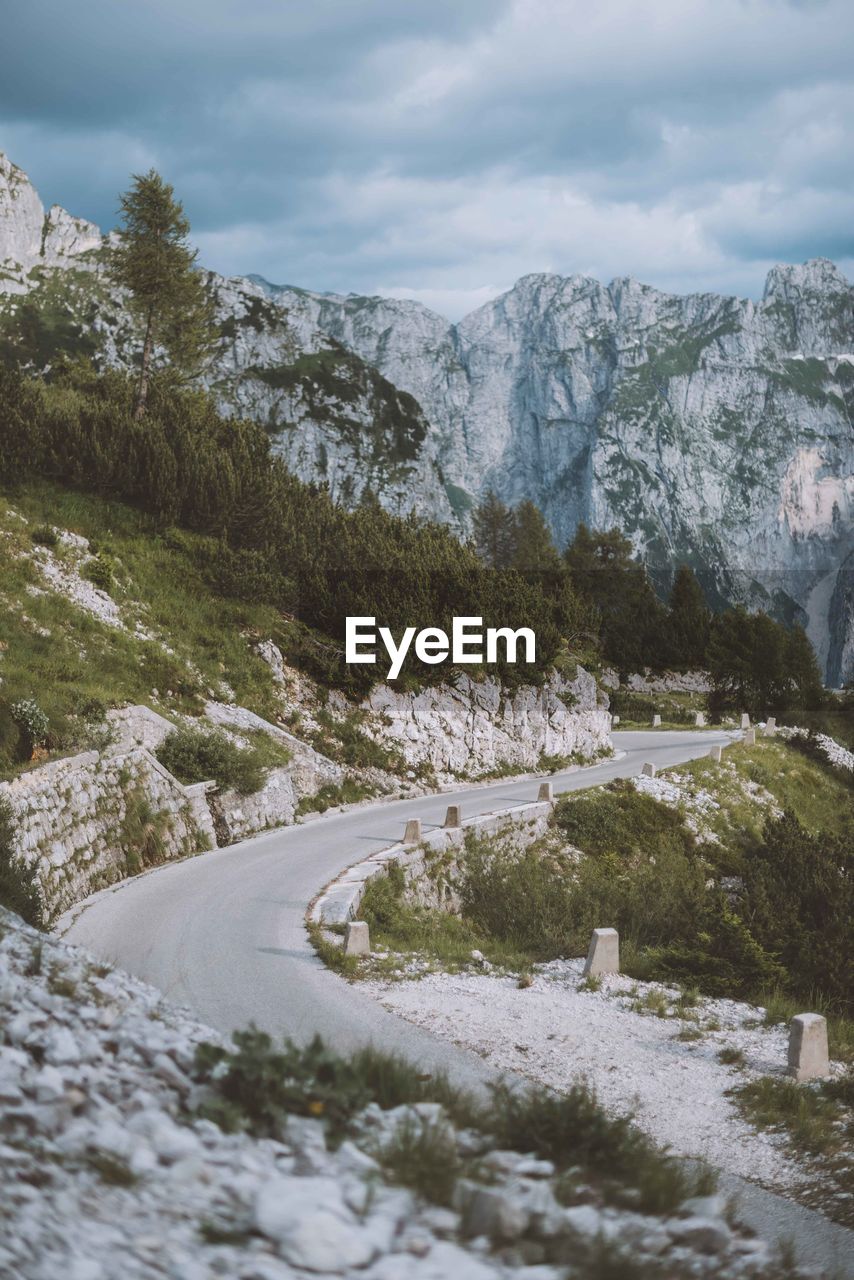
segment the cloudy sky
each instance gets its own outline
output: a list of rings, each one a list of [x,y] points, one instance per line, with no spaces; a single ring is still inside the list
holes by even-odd
[[[854,4],[849,0],[134,0],[21,0],[4,6],[0,118],[0,148],[29,173],[44,198],[110,227],[129,174],[155,165],[183,198],[204,263],[228,274],[257,272],[274,281],[317,289],[414,297],[455,319],[532,271],[629,276],[675,291],[709,289],[758,296],[769,264],[827,255],[854,276]]]

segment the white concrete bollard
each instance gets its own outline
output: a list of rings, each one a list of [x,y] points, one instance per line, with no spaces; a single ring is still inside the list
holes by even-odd
[[[743,736],[743,744],[749,746],[755,745],[756,741],[756,732],[754,728],[745,729]]]
[[[719,744],[711,747],[708,754],[710,759],[716,762],[720,763],[722,758],[722,748]]]
[[[593,930],[588,953],[583,970],[583,976],[594,976],[606,973],[619,973],[619,936],[617,930],[610,928],[598,928]]]
[[[776,733],[776,721],[775,717],[769,717],[765,724],[764,733],[764,737],[774,737]]]
[[[451,805],[447,807],[446,817],[444,823],[444,828],[458,828],[462,826],[461,813],[461,809],[459,805]]]
[[[422,838],[422,827],[420,819],[412,819],[407,821],[403,841],[404,844],[416,844],[420,842]]]
[[[345,927],[344,944],[344,954],[348,956],[365,956],[370,954],[369,925],[365,922],[348,922]]]
[[[544,802],[553,803],[554,799],[553,786],[552,782],[542,782],[539,786],[537,798],[538,802]]]
[[[656,767],[653,763],[645,762],[642,767],[642,776],[647,776],[653,778],[656,776]]]
[[[741,727],[743,730],[750,727],[750,716],[746,713],[742,713],[741,720]]]
[[[619,724],[621,719],[619,715],[613,715],[611,719],[612,725],[613,727]]]
[[[705,716],[703,712],[696,712],[694,721],[695,727],[704,727],[706,723]]]
[[[659,727],[661,724],[661,718],[660,714],[654,714],[652,721],[652,727]]]
[[[829,1072],[829,1057],[826,1018],[813,1012],[797,1015],[791,1020],[788,1048],[788,1073],[798,1081],[806,1081],[827,1076]]]

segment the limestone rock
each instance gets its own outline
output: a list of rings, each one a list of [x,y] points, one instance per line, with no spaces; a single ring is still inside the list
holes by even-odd
[[[370,1227],[361,1224],[345,1203],[339,1183],[334,1178],[316,1178],[309,1180],[282,1176],[270,1180],[259,1190],[254,1209],[254,1221],[258,1230],[276,1243],[284,1258],[293,1265],[314,1272],[342,1274],[353,1268],[364,1267],[379,1250],[380,1242]]]

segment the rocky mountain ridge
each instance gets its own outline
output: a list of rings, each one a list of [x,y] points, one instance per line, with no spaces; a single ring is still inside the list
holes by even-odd
[[[806,623],[831,684],[854,676],[854,430],[854,289],[831,262],[821,259],[771,270],[760,302],[708,294],[673,296],[626,278],[605,285],[584,276],[531,275],[454,326],[416,302],[317,293],[252,278],[209,277],[222,325],[222,344],[208,379],[223,406],[263,422],[290,467],[303,478],[327,482],[335,498],[352,505],[370,494],[391,510],[418,513],[467,530],[473,505],[491,487],[509,504],[531,497],[544,512],[561,545],[580,521],[623,528],[654,569],[691,562],[714,599],[739,599]],[[24,304],[39,309],[31,360],[42,365],[59,344],[117,364],[133,362],[140,341],[119,294],[106,280],[96,229],[54,209],[46,213],[24,174],[5,161],[0,169],[0,347],[16,340]]]

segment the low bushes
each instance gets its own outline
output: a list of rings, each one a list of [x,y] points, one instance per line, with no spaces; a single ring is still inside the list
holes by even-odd
[[[532,962],[585,954],[593,927],[615,927],[620,933],[623,970],[637,978],[694,987],[708,995],[747,999],[765,1006],[771,992],[805,1002],[845,1026],[854,1012],[854,959],[849,942],[854,933],[854,890],[851,818],[836,811],[849,795],[838,779],[813,768],[804,780],[802,757],[787,752],[762,764],[761,780],[797,806],[803,822],[792,812],[769,818],[770,796],[750,809],[756,824],[722,821],[721,814],[738,814],[732,770],[702,777],[722,807],[708,810],[721,829],[713,843],[698,840],[681,809],[662,803],[622,780],[560,801],[553,812],[554,831],[522,853],[506,842],[468,834],[453,877],[462,912],[457,916],[416,906],[406,897],[403,871],[396,866],[369,882],[361,909],[375,939],[394,952],[421,952],[451,968],[469,963],[473,947],[494,961],[522,970]],[[754,790],[760,789],[752,754],[734,761]],[[818,815],[835,824],[832,832],[806,824]]]
[[[624,691],[614,691],[609,697],[611,714],[619,715],[622,723],[629,722],[645,724],[651,724],[654,714],[661,714],[662,720],[676,724],[695,725],[695,712],[679,705],[666,697],[656,699]]]
[[[555,809],[555,825],[583,855],[536,846],[521,854],[493,842],[469,840],[461,865],[458,887],[465,919],[490,937],[503,940],[539,959],[584,954],[592,927],[611,926],[620,931],[624,969],[638,978],[693,984],[708,994],[747,998],[774,987],[848,1016],[854,1011],[854,961],[848,941],[854,932],[854,888],[850,834],[807,830],[791,812],[767,821],[760,834],[746,841],[738,856],[740,876],[727,878],[716,871],[678,811],[620,782],[603,789],[562,801]]]
[[[10,709],[12,718],[19,728],[23,750],[26,758],[30,757],[35,749],[44,745],[47,739],[50,726],[48,717],[34,698],[26,698],[13,703]]]
[[[444,1076],[428,1076],[402,1059],[367,1047],[345,1059],[327,1047],[319,1036],[302,1048],[288,1041],[279,1049],[267,1034],[254,1028],[233,1035],[234,1049],[206,1043],[197,1049],[196,1075],[210,1086],[210,1095],[199,1110],[228,1132],[245,1131],[257,1137],[280,1137],[288,1115],[292,1114],[322,1118],[333,1146],[343,1139],[354,1116],[373,1101],[385,1110],[406,1103],[436,1100],[461,1119],[470,1114],[471,1101],[450,1086]]]
[[[636,1206],[644,1213],[664,1213],[692,1195],[709,1194],[714,1190],[714,1176],[701,1166],[691,1171],[681,1160],[668,1156],[634,1125],[631,1114],[611,1116],[601,1107],[590,1087],[578,1082],[559,1095],[534,1086],[523,1090],[501,1083],[493,1088],[493,1104],[490,1110],[489,1127],[501,1148],[536,1152],[538,1157],[552,1161],[559,1170],[577,1164],[599,1179],[633,1187],[640,1198]],[[618,1189],[613,1198],[620,1199]]]
[[[815,835],[805,830],[790,813],[766,826],[764,838],[747,857],[743,914],[754,936],[768,952],[778,957],[787,975],[790,989],[805,996],[813,990],[821,990],[834,1007],[849,1016],[854,1015],[854,953],[850,944],[854,933],[854,855],[850,836]]]
[[[241,748],[222,732],[182,726],[169,734],[156,753],[159,761],[185,785],[214,779],[222,789],[236,791],[242,794],[255,793],[263,784],[267,768],[273,765],[286,763],[290,755],[284,748],[278,749],[268,738],[263,744],[258,740],[248,748]]]
[[[328,1142],[335,1147],[351,1130],[358,1113],[373,1102],[385,1111],[408,1103],[439,1102],[453,1122],[488,1135],[493,1146],[528,1153],[551,1160],[565,1177],[566,1200],[573,1200],[574,1176],[597,1182],[605,1199],[618,1203],[627,1191],[644,1212],[669,1212],[689,1196],[710,1193],[715,1179],[703,1166],[691,1167],[660,1149],[634,1126],[631,1116],[609,1116],[585,1084],[576,1084],[563,1096],[533,1085],[521,1091],[501,1083],[491,1087],[489,1101],[479,1101],[452,1086],[443,1074],[430,1075],[400,1058],[367,1048],[346,1059],[333,1052],[318,1037],[302,1049],[289,1042],[278,1048],[265,1033],[252,1029],[235,1034],[233,1049],[207,1043],[198,1048],[194,1073],[209,1089],[198,1111],[228,1131],[245,1131],[262,1138],[281,1138],[288,1115],[312,1116],[325,1122]],[[444,1203],[450,1203],[457,1175],[477,1176],[477,1169],[461,1160],[452,1131],[440,1123],[412,1123],[400,1125],[393,1139],[378,1147],[375,1154],[389,1177]]]
[[[341,784],[329,783],[323,785],[314,794],[301,797],[296,808],[296,816],[299,817],[311,812],[325,813],[329,808],[358,803],[375,795],[374,787],[353,778],[345,778]]]
[[[427,950],[449,967],[468,964],[473,949],[486,949],[490,959],[499,959],[489,939],[469,921],[447,913],[434,911],[409,903],[405,897],[405,874],[400,866],[391,863],[385,872],[374,877],[367,884],[360,906],[360,917],[368,923],[374,947],[384,946],[393,952]]]
[[[627,780],[618,780],[606,788],[596,789],[560,800],[555,809],[554,824],[572,845],[591,855],[601,856],[612,855],[631,863],[653,850],[657,852],[665,847],[688,856],[694,849],[694,838],[685,827],[679,812],[637,791]]]

